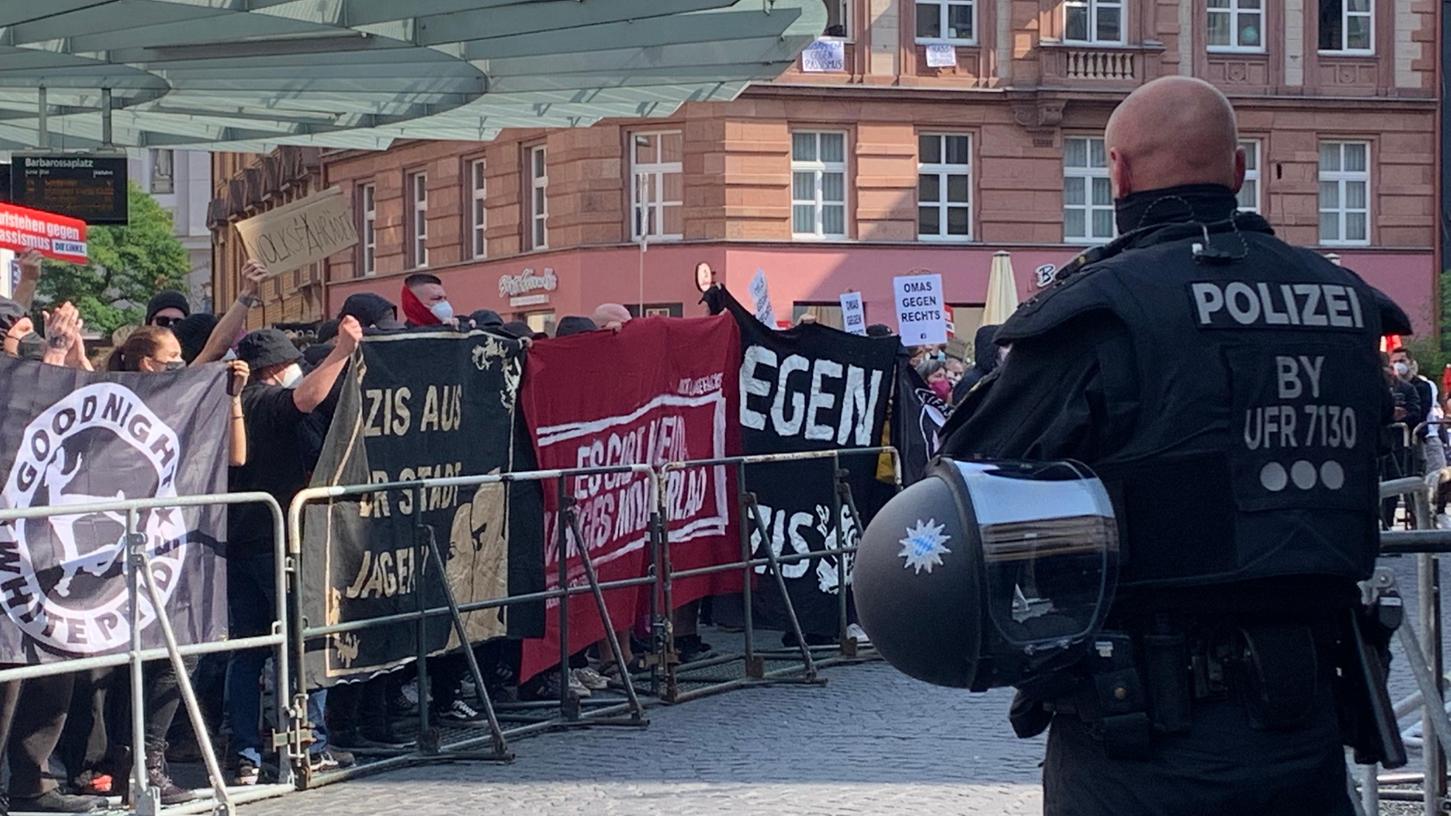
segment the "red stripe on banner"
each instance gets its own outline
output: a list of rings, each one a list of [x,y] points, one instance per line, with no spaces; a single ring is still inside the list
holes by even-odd
[[[618,333],[599,331],[535,343],[529,351],[522,401],[541,469],[561,469],[675,462],[723,457],[739,450],[738,398],[739,334],[733,318],[724,315],[690,319],[645,318],[631,321]],[[647,476],[623,473],[568,477],[565,491],[576,499],[580,530],[601,582],[646,576],[652,555],[648,527],[652,508]],[[738,561],[740,547],[734,512],[734,470],[720,465],[672,472],[665,489],[671,560],[676,571]],[[603,639],[605,632],[593,596],[585,592],[568,599],[569,649],[571,654]],[[558,601],[547,606],[545,637],[524,642],[521,681],[559,663]],[[712,594],[741,591],[741,573],[732,571],[673,582],[673,603],[676,607]],[[648,609],[651,587],[609,590],[604,594],[614,629],[629,630]],[[544,483],[545,518],[545,578],[550,589],[558,588],[558,482]],[[588,586],[572,533],[565,565],[570,586]]]
[[[87,223],[79,219],[0,202],[0,247],[21,252],[32,249],[39,251],[43,256],[56,260],[75,263],[86,263],[88,258],[87,241]]]

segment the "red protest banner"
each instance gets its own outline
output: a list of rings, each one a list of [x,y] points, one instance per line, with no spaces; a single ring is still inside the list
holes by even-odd
[[[537,342],[530,350],[522,400],[541,469],[560,469],[677,462],[721,457],[737,449],[739,335],[734,319],[722,316],[690,319],[647,318],[630,321],[619,334],[601,331]],[[651,556],[648,527],[652,510],[649,478],[628,473],[567,477],[565,490],[575,498],[580,530],[601,582],[646,576]],[[672,568],[682,570],[737,561],[740,547],[733,508],[733,470],[720,466],[673,471],[665,487]],[[586,592],[569,598],[569,649],[571,654],[603,638],[605,632],[593,597]],[[558,600],[549,601],[544,638],[525,641],[521,680],[559,663]],[[741,573],[729,572],[674,581],[672,601],[678,606],[711,594],[741,590]],[[628,630],[648,607],[650,587],[606,590],[606,601],[615,630]],[[550,589],[558,587],[558,482],[545,483],[545,578]],[[572,532],[565,564],[570,586],[588,586]]]
[[[21,252],[32,249],[51,259],[75,263],[85,263],[88,257],[87,244],[87,224],[83,220],[0,202],[0,247]]]

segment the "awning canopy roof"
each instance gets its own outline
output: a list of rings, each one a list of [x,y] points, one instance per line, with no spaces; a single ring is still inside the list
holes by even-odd
[[[112,143],[119,146],[261,150],[279,144],[382,149],[395,139],[486,140],[503,128],[584,126],[606,117],[668,116],[684,101],[730,100],[750,81],[774,78],[826,27],[822,0],[20,0],[0,3],[0,149],[83,150],[102,146],[102,89],[112,92]],[[39,88],[47,98],[46,145],[39,144]]]

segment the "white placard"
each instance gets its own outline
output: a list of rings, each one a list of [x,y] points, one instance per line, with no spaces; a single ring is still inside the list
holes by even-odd
[[[846,292],[838,296],[843,315],[843,327],[846,332],[857,335],[866,335],[866,325],[861,292]]]
[[[752,297],[755,316],[764,324],[773,329],[778,328],[776,317],[769,297],[766,276],[763,268],[758,268],[749,285],[749,291]]]
[[[802,68],[803,72],[841,72],[845,70],[844,45],[843,40],[822,38],[817,40],[803,50],[801,54]]]
[[[927,66],[934,68],[957,67],[957,53],[954,44],[930,44],[926,46],[926,56]]]
[[[942,291],[941,274],[922,274],[917,275],[893,277],[893,287],[901,341],[905,346],[947,343],[947,322]]]

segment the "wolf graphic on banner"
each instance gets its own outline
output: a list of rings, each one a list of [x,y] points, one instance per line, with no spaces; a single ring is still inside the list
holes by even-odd
[[[531,350],[524,392],[525,412],[533,431],[540,467],[560,469],[652,465],[723,457],[736,448],[731,417],[737,400],[733,375],[740,347],[733,321],[726,318],[650,319],[631,320],[620,333],[594,332],[536,343]],[[580,535],[602,582],[646,576],[650,558],[650,522],[657,509],[650,478],[642,473],[615,472],[567,477],[563,488],[574,501]],[[729,475],[724,465],[671,470],[662,499],[673,569],[680,570],[731,562],[738,554]],[[569,648],[572,653],[605,636],[593,598],[583,593],[568,600]],[[551,588],[559,586],[559,484],[548,483],[543,497],[546,509],[545,574]],[[559,663],[558,614],[547,614],[545,639],[526,643],[521,679]],[[720,574],[679,580],[673,584],[673,601],[677,606],[714,593],[740,590],[741,576]],[[614,628],[630,628],[645,608],[649,589],[606,590],[605,597]],[[566,530],[568,543],[564,556],[570,587],[587,585],[583,562],[573,530]]]
[[[0,395],[5,399],[4,422],[0,427],[0,454],[3,458],[5,508],[55,507],[76,512],[0,524],[0,604],[18,629],[0,629],[0,662],[32,662],[56,656],[102,654],[130,646],[129,599],[124,578],[127,561],[127,512],[120,510],[83,511],[82,506],[108,502],[225,492],[225,430],[228,416],[224,389],[217,386],[226,369],[215,365],[164,377],[119,374],[99,375],[11,360],[0,360]],[[189,644],[225,637],[225,587],[219,537],[225,529],[225,510],[220,506],[201,508],[164,508],[138,511],[135,532],[142,538],[150,572],[180,642]],[[160,646],[156,608],[143,596],[139,612],[144,645]]]

